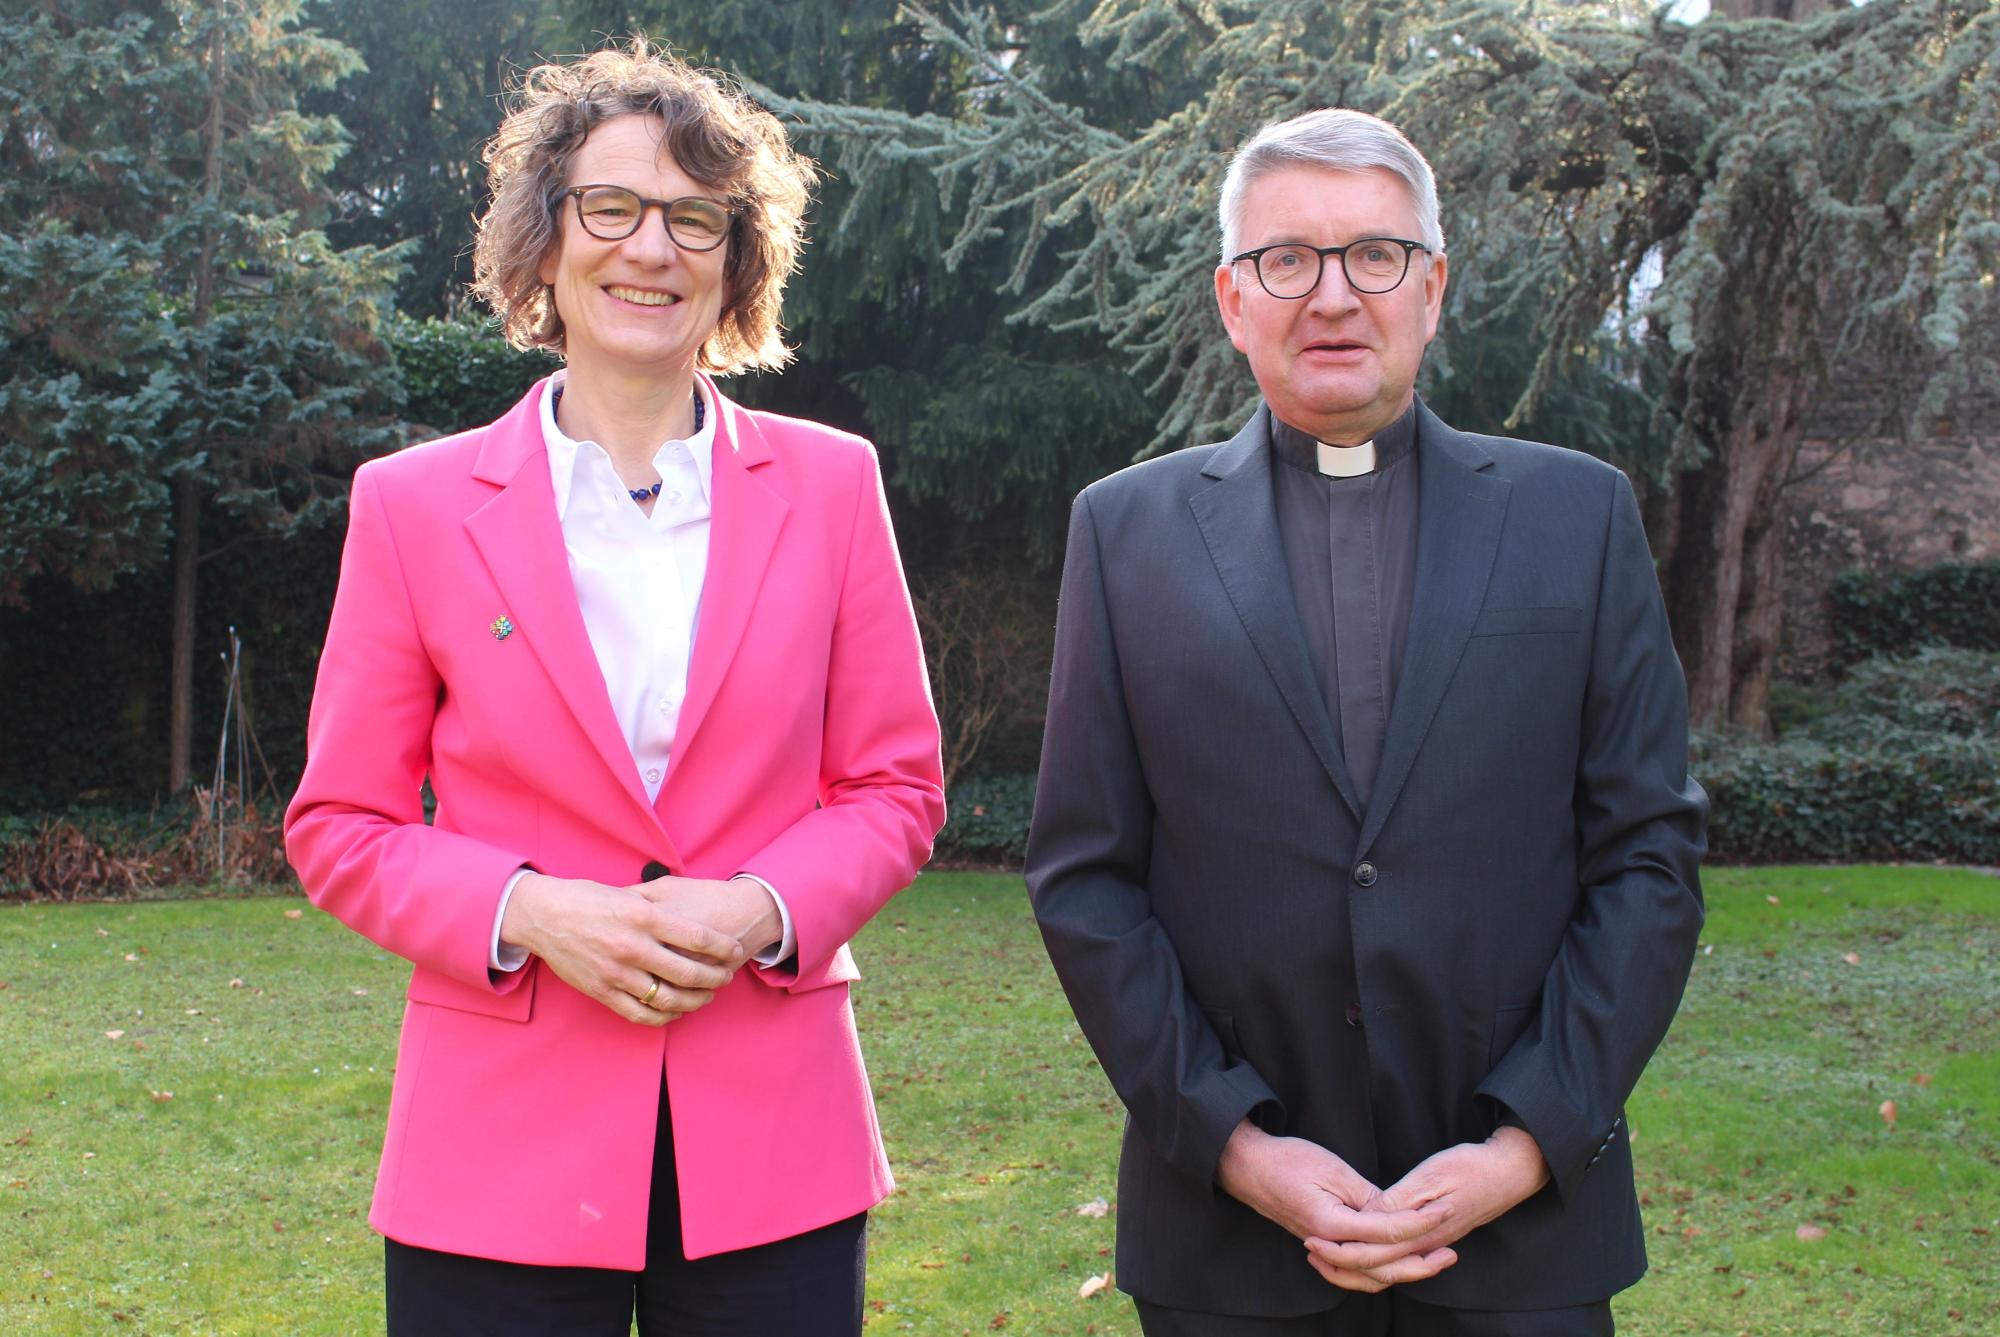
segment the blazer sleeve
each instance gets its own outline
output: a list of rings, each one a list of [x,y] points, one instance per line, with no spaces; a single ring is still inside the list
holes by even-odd
[[[829,652],[817,806],[740,864],[781,893],[794,925],[797,952],[784,963],[752,968],[770,984],[788,986],[819,979],[840,948],[926,863],[945,815],[939,733],[914,614],[897,551],[875,452],[867,447],[855,492],[854,511]]]
[[[529,971],[491,975],[488,956],[498,901],[511,874],[527,862],[523,854],[425,824],[420,790],[431,761],[431,731],[443,682],[426,650],[406,585],[390,521],[372,468],[364,464],[355,477],[337,592],[317,675],[308,725],[306,768],[284,820],[287,853],[312,901],[375,943],[415,963],[474,986],[505,994],[520,986]]]
[[[1579,905],[1543,982],[1540,1013],[1477,1088],[1537,1139],[1559,1195],[1568,1200],[1623,1128],[1622,1107],[1678,1009],[1704,919],[1698,868],[1705,849],[1706,796],[1687,773],[1688,718],[1685,685],[1631,486],[1622,473],[1614,473],[1582,721],[1574,800],[1578,842]]]
[[[1260,1107],[1282,1108],[1273,1090],[1250,1065],[1229,1056],[1185,983],[1176,949],[1152,910],[1147,881],[1154,812],[1126,705],[1090,495],[1086,491],[1073,507],[1059,602],[1048,713],[1026,864],[1027,883],[1045,945],[1081,1027],[1138,1132],[1157,1153],[1196,1183],[1212,1182],[1224,1143],[1238,1123]]]

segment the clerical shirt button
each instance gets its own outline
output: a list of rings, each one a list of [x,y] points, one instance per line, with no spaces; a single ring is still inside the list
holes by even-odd
[[[660,779],[660,771],[656,768],[646,770],[645,778],[648,784],[657,783]]]
[[[1346,1008],[1345,1014],[1347,1022],[1351,1027],[1360,1028],[1363,1023],[1363,1012],[1359,1005],[1351,1004]]]
[[[1352,876],[1355,883],[1361,887],[1366,888],[1374,886],[1378,879],[1378,872],[1373,862],[1363,861],[1354,868]]]

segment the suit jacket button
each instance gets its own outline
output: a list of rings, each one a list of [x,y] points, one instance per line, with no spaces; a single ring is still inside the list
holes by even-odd
[[[1353,880],[1357,885],[1363,888],[1369,888],[1376,884],[1378,877],[1378,871],[1372,862],[1364,861],[1355,866],[1352,874]]]
[[[1346,1009],[1345,1015],[1347,1023],[1352,1027],[1359,1028],[1363,1025],[1363,1011],[1358,1005],[1350,1004]]]

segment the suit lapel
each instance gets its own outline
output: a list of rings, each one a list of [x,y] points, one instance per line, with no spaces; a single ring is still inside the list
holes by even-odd
[[[712,468],[709,556],[689,669],[688,688],[677,729],[663,796],[705,721],[746,630],[790,504],[765,477],[777,470],[770,447],[754,419],[718,392],[709,388],[719,409]]]
[[[534,653],[556,692],[599,757],[648,826],[648,846],[664,840],[609,700],[607,689],[577,603],[561,528],[556,513],[538,407],[547,380],[488,430],[473,475],[502,489],[465,521],[467,530],[499,589],[516,632]]]
[[[1223,586],[1239,619],[1282,697],[1344,802],[1357,818],[1362,814],[1302,637],[1279,532],[1273,491],[1267,410],[1261,408],[1235,438],[1216,450],[1202,472],[1215,483],[1191,496],[1189,504]]]
[[[1484,599],[1497,552],[1511,485],[1491,472],[1492,457],[1472,439],[1446,426],[1419,401],[1417,427],[1420,474],[1416,571],[1404,663],[1389,718],[1380,767],[1356,855],[1365,855],[1393,808],[1464,651]]]

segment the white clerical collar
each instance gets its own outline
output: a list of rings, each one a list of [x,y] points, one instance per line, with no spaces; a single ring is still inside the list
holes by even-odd
[[[1317,463],[1319,473],[1325,476],[1345,478],[1361,476],[1373,472],[1376,466],[1376,449],[1373,439],[1355,446],[1347,447],[1330,445],[1324,442],[1317,442]]]

